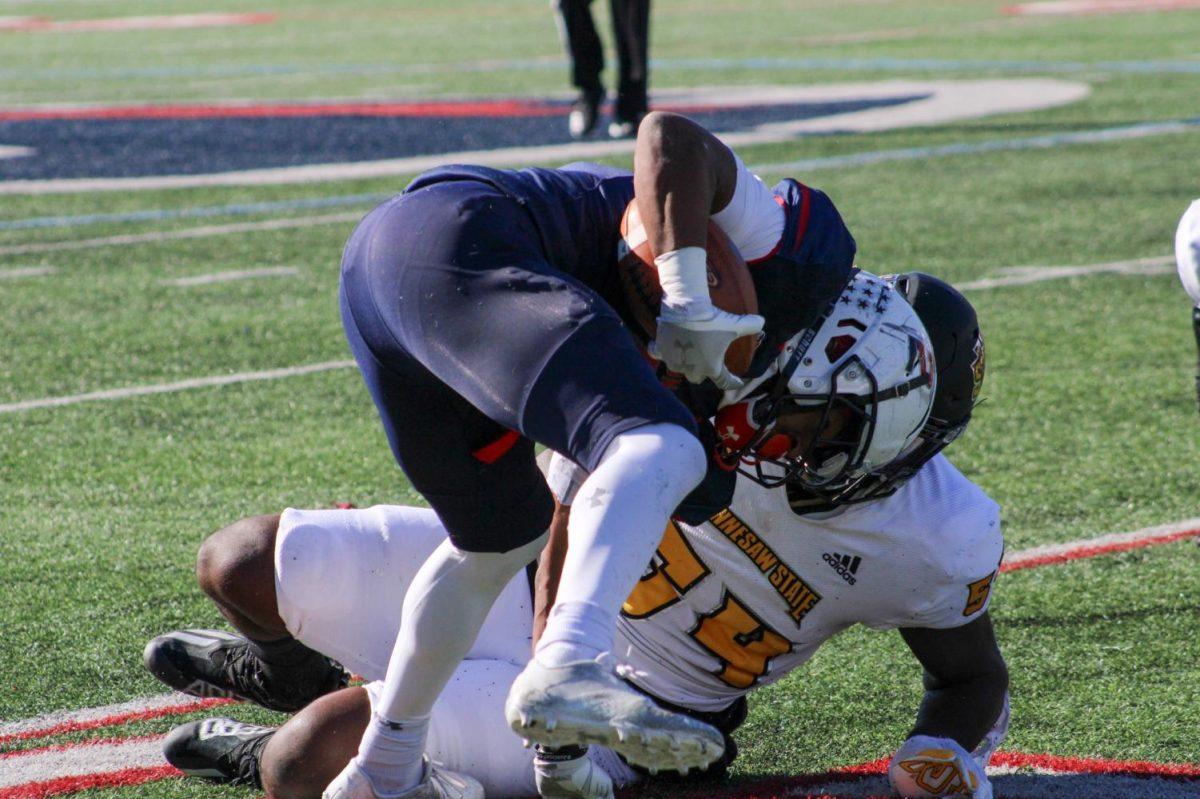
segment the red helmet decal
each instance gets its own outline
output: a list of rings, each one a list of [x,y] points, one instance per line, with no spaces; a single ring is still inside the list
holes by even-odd
[[[752,405],[748,402],[739,402],[721,409],[717,413],[715,419],[716,432],[723,445],[730,450],[735,451],[742,449],[752,441],[758,432],[758,428],[753,420],[751,411]]]

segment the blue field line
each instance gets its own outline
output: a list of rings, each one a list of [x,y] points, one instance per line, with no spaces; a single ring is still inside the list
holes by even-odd
[[[320,197],[291,200],[171,209],[155,209],[131,212],[64,216],[50,216],[0,221],[0,230],[17,230],[47,228],[63,228],[105,223],[122,223],[152,221],[163,221],[171,219],[240,216],[286,211],[317,209],[366,204],[376,204],[390,197],[395,193],[376,193]]]
[[[800,172],[956,155],[1055,148],[1066,145],[1099,143],[1186,132],[1200,128],[1200,117],[1143,123],[1094,130],[1087,130],[1037,136],[874,151],[773,163],[753,163],[750,168],[761,173]],[[40,217],[0,221],[0,231],[42,228],[67,228],[100,223],[117,223],[225,216],[243,216],[263,213],[374,204],[391,197],[393,193],[373,193],[188,208],[150,210],[119,213]]]
[[[1200,60],[1130,60],[1093,62],[1041,60],[902,58],[888,57],[858,58],[763,58],[733,59],[711,58],[659,58],[650,60],[652,68],[663,70],[720,71],[735,69],[755,71],[798,70],[887,72],[960,72],[964,71],[1042,73],[1200,74]],[[406,64],[384,63],[228,65],[224,66],[0,69],[0,79],[43,80],[98,80],[236,77],[284,75],[364,75],[368,74],[421,75],[507,71],[561,71],[567,63],[561,58],[528,59]]]

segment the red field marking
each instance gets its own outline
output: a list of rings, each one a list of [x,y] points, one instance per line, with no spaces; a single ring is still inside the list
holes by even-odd
[[[44,799],[48,797],[75,793],[90,789],[127,787],[182,776],[173,766],[165,765],[141,768],[134,768],[113,772],[64,777],[0,789],[0,799]]]
[[[1108,774],[1120,774],[1190,780],[1200,778],[1200,764],[1159,763],[1148,761],[1128,761],[1097,758],[1088,758],[1016,752],[998,751],[991,761],[992,767],[1033,768],[1065,773]]]
[[[435,101],[396,103],[369,103],[365,102],[312,104],[240,105],[189,104],[37,109],[0,111],[0,121],[62,120],[75,119],[186,119],[310,117],[336,116],[477,117],[548,116],[565,115],[569,109],[565,106],[513,99],[489,101]]]
[[[8,734],[0,735],[0,744],[47,737],[85,730],[95,729],[162,717],[185,714],[232,702],[235,700],[220,698],[196,699],[196,700],[160,707],[142,710],[133,710],[92,719],[80,720],[69,720],[51,725]]]
[[[1072,789],[1054,782],[1072,775],[1133,780],[1139,785],[1138,796],[1146,796],[1154,792],[1153,784],[1141,783],[1142,779],[1163,780],[1179,786],[1176,791],[1191,791],[1190,784],[1200,778],[1200,765],[1115,760],[1003,751],[995,754],[989,773],[1003,796],[1006,780],[1021,780],[1024,785],[1019,796],[1073,796],[1090,788],[1076,784]],[[772,778],[718,790],[705,795],[714,799],[774,799],[778,797],[820,799],[885,797],[889,795],[882,777],[886,774],[888,757],[832,769],[821,773]],[[166,765],[120,769],[112,772],[64,776],[0,789],[0,799],[38,799],[96,788],[130,786],[180,776],[174,768]],[[1097,781],[1090,789],[1104,792],[1106,784]],[[56,749],[85,748],[85,743],[63,746]],[[1014,769],[1023,769],[1034,773],[1013,774]]]
[[[27,29],[31,26],[44,23],[49,21],[47,17],[31,16],[0,16],[0,31],[13,30],[22,30]]]
[[[1090,15],[1163,11],[1200,8],[1200,0],[1054,0],[1046,2],[1033,2],[1006,6],[1001,9],[1002,13],[1013,15],[1040,16],[1067,15]]]
[[[278,18],[274,13],[202,13],[155,16],[137,16],[82,20],[70,20],[58,21],[42,16],[0,18],[0,31],[25,32],[82,32],[181,29],[254,25],[272,23]]]
[[[1191,519],[1182,522],[1126,533],[1114,534],[1063,544],[1037,547],[1013,553],[1004,559],[1000,572],[1006,572],[1057,564],[1135,549],[1166,544],[1189,538],[1200,537],[1200,519]]]

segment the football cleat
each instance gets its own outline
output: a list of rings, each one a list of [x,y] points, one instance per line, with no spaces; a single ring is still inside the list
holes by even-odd
[[[250,641],[243,636],[216,630],[195,629],[171,632],[148,642],[143,654],[144,663],[150,672],[172,688],[196,696],[244,699],[269,709],[287,712],[297,711],[319,696],[347,686],[350,675],[339,663],[323,656],[316,656],[301,666],[274,670],[256,654]]]
[[[322,799],[484,799],[485,794],[482,785],[474,779],[466,775],[446,770],[424,758],[422,779],[416,786],[396,794],[384,794],[377,791],[369,777],[353,759],[322,793]]]
[[[721,756],[724,750],[723,735],[714,727],[684,715],[667,711],[617,678],[605,658],[548,668],[533,659],[511,686],[504,711],[510,727],[521,737],[549,747],[596,744],[611,748],[630,762],[652,770],[676,770],[684,773],[693,768],[703,768]]]
[[[888,771],[889,780],[895,792],[906,799],[938,799],[942,797],[957,797],[961,799],[993,799],[992,787],[982,766],[954,740],[926,736],[914,736],[906,741],[895,754],[889,764]]]
[[[162,753],[171,765],[188,775],[230,784],[262,788],[259,770],[261,751],[276,729],[243,723],[227,718],[212,718],[177,726],[165,737]]]
[[[568,117],[568,127],[571,138],[576,139],[586,138],[592,133],[596,126],[600,105],[605,97],[603,91],[583,91],[573,104]]]

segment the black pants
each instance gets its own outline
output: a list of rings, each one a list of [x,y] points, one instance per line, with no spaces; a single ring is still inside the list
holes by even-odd
[[[618,58],[617,102],[614,116],[620,120],[636,120],[647,112],[648,57],[650,0],[609,0]],[[602,94],[601,72],[604,66],[603,46],[596,29],[590,9],[591,0],[557,0],[557,8],[561,18],[567,52],[571,62],[571,78],[573,86],[585,93]]]

